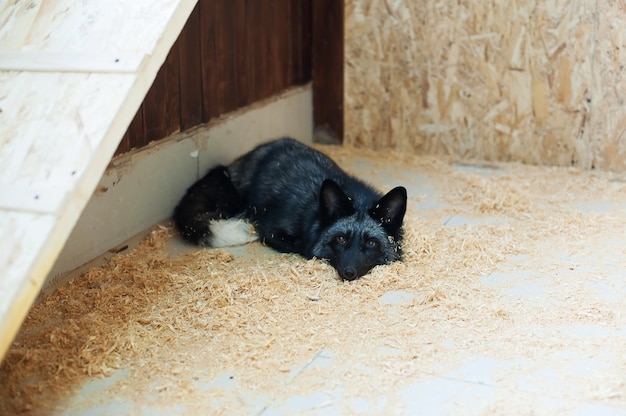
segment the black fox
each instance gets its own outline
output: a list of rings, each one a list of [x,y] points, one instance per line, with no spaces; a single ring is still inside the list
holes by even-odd
[[[343,280],[355,280],[377,266],[401,259],[402,222],[406,211],[407,193],[405,187],[397,187],[384,195],[358,179],[349,175],[324,154],[290,138],[283,138],[263,144],[226,166],[216,166],[188,190],[174,211],[174,221],[182,236],[187,240],[200,245],[213,247],[242,244],[255,239],[252,227],[263,243],[281,252],[297,253],[306,258],[327,259]]]

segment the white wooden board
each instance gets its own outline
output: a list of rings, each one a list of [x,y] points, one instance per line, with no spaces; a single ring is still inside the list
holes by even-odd
[[[162,63],[195,5],[196,0],[112,0],[104,2],[95,0],[32,0],[15,2],[0,0],[0,357],[4,356],[54,262],[98,182]]]
[[[133,73],[138,71],[144,58],[142,54],[115,52],[102,53],[98,52],[34,51],[0,51],[0,71],[30,71],[53,72],[93,72],[116,73]]]

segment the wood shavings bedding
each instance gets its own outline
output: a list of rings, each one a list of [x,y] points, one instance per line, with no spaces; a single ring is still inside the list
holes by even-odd
[[[235,375],[239,384],[278,403],[292,395],[342,384],[345,397],[371,397],[398,392],[412,380],[422,379],[457,365],[469,354],[488,354],[502,360],[523,357],[545,363],[560,348],[573,347],[592,354],[598,340],[582,341],[561,331],[542,336],[550,327],[601,322],[613,329],[625,324],[624,296],[608,300],[586,296],[585,279],[604,279],[623,260],[614,258],[616,248],[598,253],[594,271],[584,279],[574,278],[578,264],[588,264],[590,249],[626,232],[624,185],[616,174],[498,164],[496,174],[487,176],[455,168],[451,159],[380,153],[346,148],[320,147],[344,167],[359,158],[369,160],[374,169],[394,166],[401,182],[413,172],[429,177],[443,205],[421,212],[414,207],[423,196],[412,195],[405,224],[404,261],[377,268],[359,281],[344,283],[325,262],[276,253],[254,243],[245,248],[245,256],[222,250],[191,249],[174,255],[169,247],[174,232],[170,225],[156,227],[140,245],[128,253],[120,253],[102,267],[91,269],[35,304],[0,369],[0,414],[43,413],[63,409],[69,396],[76,393],[84,381],[113,374],[117,369],[130,369],[129,376],[115,383],[115,391],[155,405],[171,406],[180,403],[192,411],[234,411],[245,408],[240,399],[199,386],[228,371]],[[506,296],[508,280],[485,284],[484,278],[521,269],[537,276],[539,284],[549,275],[558,285],[543,302]],[[327,368],[314,367],[294,374],[294,368],[322,351],[332,351],[334,364]],[[444,218],[457,215],[472,218],[496,217],[501,220],[444,227]],[[394,304],[380,300],[391,291],[410,295],[406,303]],[[603,201],[619,207],[610,211],[575,209]],[[612,342],[602,337],[604,347],[622,348],[621,339]],[[625,404],[622,394],[606,400]],[[391,186],[380,177],[375,185],[384,188]],[[607,375],[604,380],[609,390],[615,381]],[[624,374],[626,363],[616,364]]]

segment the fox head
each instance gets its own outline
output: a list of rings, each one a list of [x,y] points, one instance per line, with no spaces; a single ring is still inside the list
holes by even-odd
[[[389,263],[400,259],[401,253],[402,224],[407,204],[407,193],[405,187],[396,187],[369,206],[365,207],[355,205],[355,201],[345,193],[335,181],[326,178],[321,187],[320,194],[320,213],[321,235],[313,249],[313,256],[320,258],[327,259],[343,280],[355,280],[368,272],[375,266]]]

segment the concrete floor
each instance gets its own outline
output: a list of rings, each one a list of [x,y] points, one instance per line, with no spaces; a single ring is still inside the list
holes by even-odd
[[[494,332],[493,347],[484,351],[471,347],[472,328],[468,329],[467,346],[459,345],[459,340],[443,341],[435,347],[441,350],[454,349],[460,360],[452,366],[437,365],[415,378],[397,377],[397,387],[381,386],[381,394],[362,397],[346,395],[346,379],[328,380],[322,389],[313,384],[308,392],[283,399],[269,396],[240,383],[238,375],[225,365],[223,372],[215,377],[190,381],[191,389],[219,393],[225,402],[236,397],[240,406],[236,413],[258,415],[333,414],[538,414],[611,415],[626,414],[626,279],[624,250],[626,239],[623,217],[626,210],[626,199],[590,201],[573,195],[564,205],[582,217],[590,215],[602,221],[615,219],[615,228],[604,241],[598,242],[597,234],[586,246],[584,231],[572,246],[554,244],[554,250],[511,255],[500,262],[495,272],[475,277],[478,290],[489,291],[505,308],[510,305],[511,324],[501,331],[510,341],[497,340],[498,331]],[[415,211],[435,228],[458,229],[519,221],[505,213],[476,215],[462,206],[450,207],[441,185],[446,179],[416,167],[413,172],[382,167],[378,163],[364,156],[347,161],[353,172],[376,183],[403,183],[407,186]],[[174,403],[169,406],[140,403],[118,392],[111,394],[111,386],[128,376],[129,369],[120,369],[108,378],[89,381],[76,396],[66,398],[61,415],[117,415],[122,414],[167,415],[196,413],[188,403]],[[321,348],[311,352],[309,359],[292,364],[286,377],[294,382],[312,372],[333,378],[337,366],[345,364],[332,349]],[[510,171],[508,165],[452,164],[455,173],[495,182]],[[402,306],[415,304],[416,294],[409,289],[392,287],[378,301],[400,314],[414,313]],[[514,334],[522,344],[532,339],[540,350],[550,343],[551,347],[547,356],[506,354],[502,349],[515,349]],[[565,279],[568,287],[576,286],[576,303],[559,303]],[[609,174],[602,182],[618,195],[624,185]],[[584,319],[569,322],[565,319],[555,322],[552,315],[567,310]],[[215,402],[204,414],[228,413]],[[173,251],[191,249],[176,240],[172,244]],[[545,180],[550,181],[555,171],[545,169]],[[248,255],[245,247],[233,250],[236,255]],[[586,300],[600,306],[585,307]],[[537,264],[546,265],[537,270]]]

